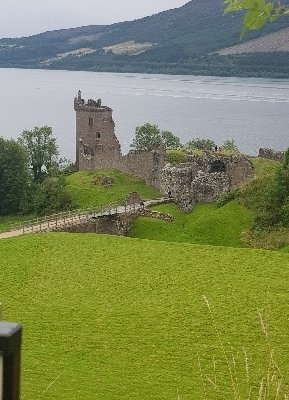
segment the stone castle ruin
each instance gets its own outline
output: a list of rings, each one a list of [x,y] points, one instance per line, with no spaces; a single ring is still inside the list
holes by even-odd
[[[165,150],[163,146],[159,146],[151,151],[131,151],[126,155],[122,155],[120,144],[115,134],[115,125],[112,116],[112,109],[102,105],[100,98],[98,101],[92,100],[84,101],[81,96],[80,90],[74,101],[74,108],[76,112],[76,166],[79,170],[112,169],[116,169],[121,171],[138,177],[143,180],[148,184],[158,188],[160,187],[160,180],[161,172],[165,165]]]
[[[228,192],[250,178],[253,173],[253,167],[248,158],[240,154],[236,155],[228,156],[221,155],[216,152],[206,152],[202,155],[190,155],[189,162],[180,164],[176,166],[167,164],[162,171],[161,184],[161,190],[165,193],[170,193],[182,211],[187,212],[191,211],[192,205],[196,203],[207,203],[216,200],[222,195]]]
[[[248,158],[242,155],[225,156],[214,152],[206,152],[201,156],[189,155],[189,162],[174,166],[165,162],[165,147],[161,145],[150,151],[131,151],[126,155],[122,155],[120,144],[115,134],[115,126],[112,116],[112,109],[102,104],[100,99],[96,101],[91,99],[86,102],[81,96],[80,90],[74,101],[74,108],[76,112],[76,165],[79,170],[114,169],[136,176],[143,180],[148,184],[157,188],[165,195],[170,195],[183,211],[190,211],[194,203],[214,201],[221,195],[229,191],[252,176],[253,167]]]

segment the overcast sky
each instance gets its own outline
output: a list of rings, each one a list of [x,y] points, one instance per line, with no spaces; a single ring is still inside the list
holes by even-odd
[[[95,24],[108,24],[121,21],[134,19],[149,15],[165,10],[178,7],[188,2],[190,0],[4,0],[0,1],[1,6],[0,21],[0,37],[14,37],[25,36],[43,32],[49,30]]]

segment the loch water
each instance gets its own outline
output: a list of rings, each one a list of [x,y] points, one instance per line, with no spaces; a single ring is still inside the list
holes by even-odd
[[[12,69],[0,69],[0,136],[7,138],[16,137],[25,129],[31,129],[35,126],[51,126],[60,146],[61,155],[75,160],[75,115],[72,101],[80,88],[83,98],[102,99],[103,104],[112,107],[116,128],[116,133],[122,146],[123,153],[128,152],[134,135],[135,127],[146,122],[157,124],[161,129],[171,130],[185,142],[193,138],[212,138],[219,146],[227,139],[234,139],[242,152],[252,155],[256,155],[260,147],[269,147],[279,150],[289,147],[289,80],[279,80],[248,78],[225,78],[219,77],[130,74]]]

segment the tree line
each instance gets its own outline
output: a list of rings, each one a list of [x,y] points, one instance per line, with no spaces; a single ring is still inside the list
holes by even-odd
[[[144,125],[136,127],[135,134],[131,147],[136,150],[148,151],[153,149],[163,143],[166,149],[172,150],[181,149],[204,150],[216,150],[218,147],[214,141],[215,140],[204,138],[193,138],[185,144],[182,144],[180,138],[176,135],[170,131],[166,130],[161,130],[156,124],[146,123]],[[235,142],[232,138],[231,140],[226,140],[221,146],[222,150],[227,150],[237,152],[239,151]]]
[[[24,214],[35,213],[39,215],[47,214],[73,207],[73,201],[65,186],[65,180],[63,176],[63,171],[71,166],[69,161],[57,158],[59,155],[58,146],[55,139],[52,134],[52,128],[46,126],[40,128],[36,127],[32,130],[25,130],[17,140],[0,138],[0,215],[17,214]]]

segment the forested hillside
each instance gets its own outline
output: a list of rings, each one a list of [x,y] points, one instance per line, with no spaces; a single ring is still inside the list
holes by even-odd
[[[201,74],[255,76],[272,76],[285,77],[289,76],[288,68],[289,52],[255,53],[236,55],[220,55],[219,50],[240,44],[240,32],[242,20],[242,14],[223,15],[223,6],[220,0],[191,0],[182,7],[133,21],[119,23],[107,26],[91,26],[48,32],[26,38],[8,39],[0,39],[0,67],[41,68],[98,71],[138,72],[184,74]],[[286,28],[289,21],[284,17],[257,32],[248,34],[243,40],[247,41]]]

